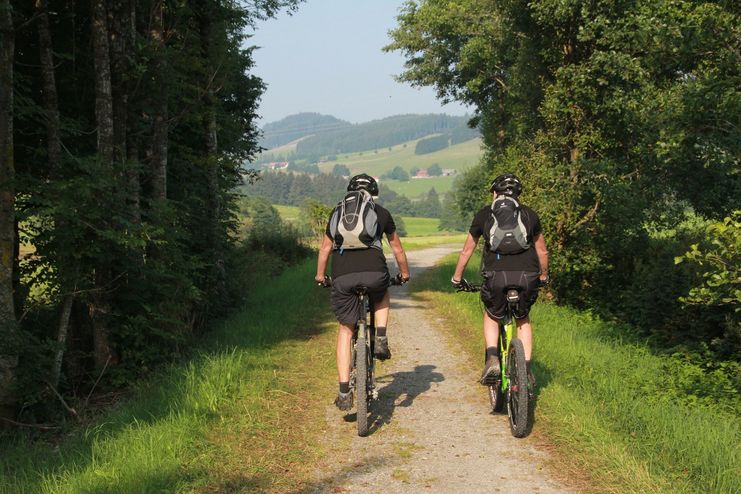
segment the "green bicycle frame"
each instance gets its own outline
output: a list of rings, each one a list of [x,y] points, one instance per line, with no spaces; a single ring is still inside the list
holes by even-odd
[[[516,323],[514,318],[509,311],[500,325],[499,337],[500,345],[501,376],[502,382],[501,389],[505,390],[509,387],[507,368],[507,362],[509,351],[509,344],[516,335]]]

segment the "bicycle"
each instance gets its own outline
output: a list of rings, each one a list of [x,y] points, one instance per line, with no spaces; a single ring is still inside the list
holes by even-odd
[[[487,386],[492,412],[502,412],[506,402],[510,428],[513,436],[519,438],[524,437],[527,433],[531,419],[529,406],[532,398],[530,393],[525,358],[524,347],[520,339],[516,338],[516,324],[514,314],[515,308],[519,302],[521,288],[514,286],[506,288],[507,311],[504,318],[499,324],[499,342],[498,349],[501,367],[501,373],[497,381]],[[482,286],[470,284],[466,279],[461,279],[461,285],[457,291],[462,292],[479,292]]]
[[[357,426],[358,436],[365,437],[369,431],[368,415],[370,402],[378,399],[378,391],[375,385],[375,359],[374,355],[375,333],[375,315],[366,287],[360,286],[354,290],[360,301],[360,307],[364,308],[353,333],[352,346],[352,364],[350,376],[350,387],[356,396],[357,420]],[[390,280],[391,286],[400,286],[405,282],[399,273]],[[330,287],[332,283],[330,276],[325,276],[325,282],[320,285]]]

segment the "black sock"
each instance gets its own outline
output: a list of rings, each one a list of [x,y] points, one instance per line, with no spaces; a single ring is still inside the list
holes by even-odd
[[[386,329],[387,329],[384,325],[383,327],[379,326],[380,327],[376,327],[376,336],[382,337],[386,336]]]
[[[349,382],[339,382],[339,392],[345,394],[349,393],[350,389],[349,384]]]
[[[526,369],[529,374],[531,371],[531,362],[530,360],[527,360],[525,361],[526,365]]]
[[[494,346],[492,346],[486,348],[486,360],[487,360],[491,357],[499,358],[498,357],[498,347]]]

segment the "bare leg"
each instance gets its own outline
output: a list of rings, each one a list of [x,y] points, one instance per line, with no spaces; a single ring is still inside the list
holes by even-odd
[[[493,347],[498,347],[499,331],[499,326],[496,320],[492,319],[484,309],[483,326],[484,336],[485,340],[486,348]]]
[[[381,299],[376,300],[374,305],[375,311],[374,317],[375,319],[375,327],[386,327],[387,325],[389,315],[390,297],[389,292],[387,289],[386,291]]]
[[[350,378],[351,356],[351,352],[353,328],[340,324],[337,339],[337,344],[336,357],[339,382],[348,382]]]
[[[527,361],[531,361],[532,347],[532,326],[528,317],[516,320],[517,328],[517,334],[518,338],[522,341],[524,349],[525,357]]]

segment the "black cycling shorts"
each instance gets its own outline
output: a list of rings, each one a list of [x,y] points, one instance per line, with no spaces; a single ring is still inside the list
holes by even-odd
[[[330,300],[337,319],[341,324],[352,327],[357,323],[361,316],[361,309],[357,295],[354,290],[359,286],[365,286],[370,297],[371,301],[379,300],[385,293],[390,284],[390,277],[388,271],[384,272],[361,272],[344,274],[332,280],[332,287]]]
[[[515,319],[522,319],[528,316],[531,307],[537,299],[539,290],[538,278],[540,276],[538,272],[514,271],[493,271],[484,273],[484,282],[481,288],[480,296],[489,316],[497,320],[503,319],[507,311],[506,290],[516,287],[520,289],[520,298],[518,306],[514,312]]]

